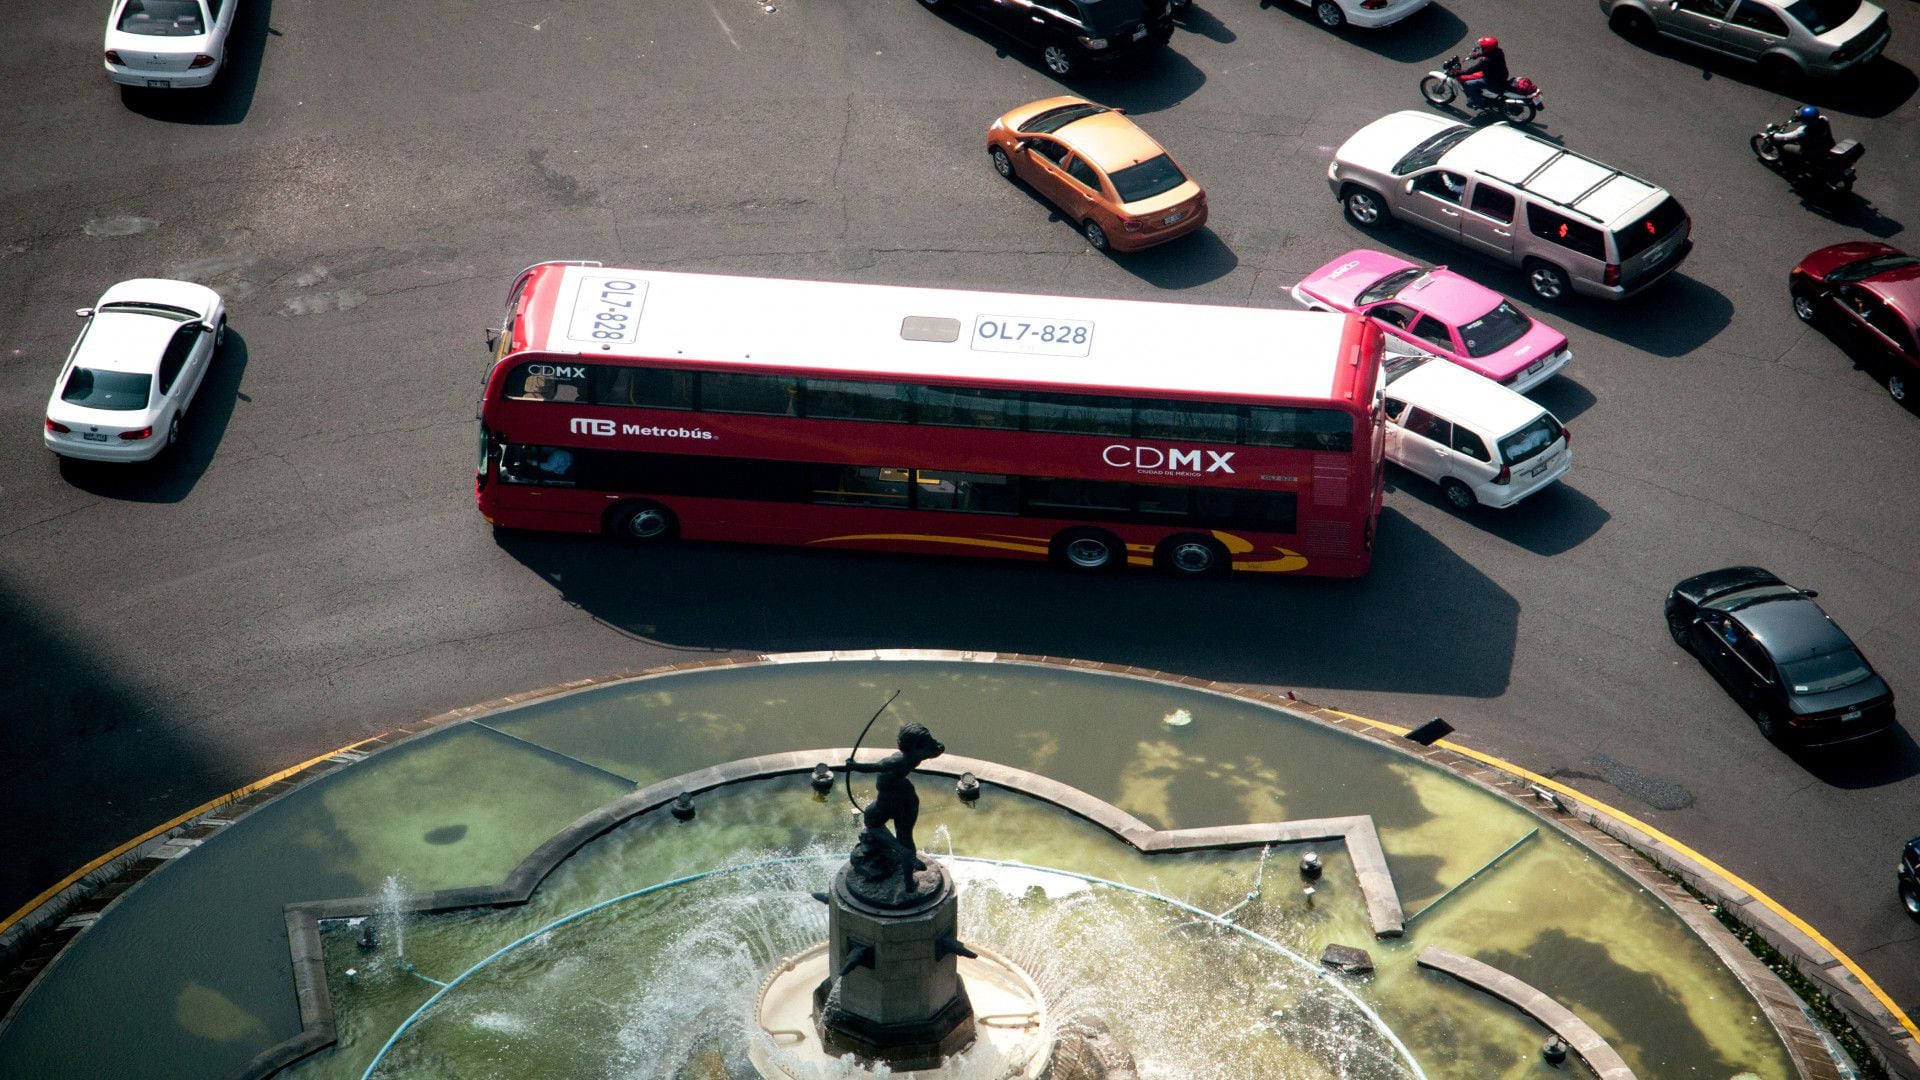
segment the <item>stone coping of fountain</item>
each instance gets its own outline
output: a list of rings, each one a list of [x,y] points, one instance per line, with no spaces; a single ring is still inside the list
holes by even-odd
[[[999,763],[949,753],[920,765],[917,772],[952,777],[971,772],[979,781],[1044,801],[1092,822],[1146,855],[1252,847],[1275,843],[1341,841],[1347,848],[1376,937],[1398,937],[1405,931],[1402,910],[1372,818],[1364,815],[1172,830],[1161,830],[1084,791],[1036,773]],[[466,908],[525,904],[546,877],[578,850],[629,820],[671,804],[680,794],[696,795],[729,785],[812,771],[816,763],[844,762],[854,751],[841,747],[758,755],[688,772],[641,788],[592,810],[546,841],[496,885],[461,887],[416,894],[407,899],[410,911],[429,913]],[[284,910],[302,1034],[262,1051],[243,1068],[242,1077],[264,1077],[333,1043],[338,1032],[326,977],[320,922],[372,916],[381,902],[376,895],[291,903]],[[880,748],[859,752],[860,761],[878,761],[891,752]]]
[[[34,983],[54,968],[64,947],[181,850],[230,826],[279,796],[390,746],[493,712],[622,683],[717,668],[782,663],[903,660],[1003,663],[1066,668],[1163,683],[1261,704],[1305,721],[1346,732],[1453,774],[1520,806],[1610,863],[1680,916],[1749,990],[1786,1046],[1802,1078],[1837,1080],[1841,1075],[1794,993],[1668,874],[1673,874],[1756,933],[1828,994],[1896,1076],[1920,1080],[1920,1047],[1910,1021],[1858,976],[1860,968],[1787,910],[1638,820],[1579,792],[1497,759],[1446,742],[1426,747],[1406,741],[1400,728],[1264,689],[1100,661],[975,650],[864,649],[718,657],[571,681],[457,708],[381,734],[210,803],[199,814],[106,856],[53,888],[39,904],[0,927],[0,956],[11,965],[0,976],[0,1036]],[[290,941],[295,954],[319,950],[317,923],[308,942]],[[249,1066],[244,1075],[263,1075],[265,1070]]]
[[[1438,946],[1429,946],[1418,955],[1417,963],[1422,967],[1440,971],[1514,1005],[1561,1037],[1601,1080],[1636,1080],[1634,1073],[1616,1051],[1588,1024],[1551,997],[1519,979],[1488,964]]]

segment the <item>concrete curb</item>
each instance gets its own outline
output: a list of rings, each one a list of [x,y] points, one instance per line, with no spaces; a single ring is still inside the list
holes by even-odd
[[[1636,1080],[1635,1074],[1621,1057],[1591,1026],[1546,994],[1500,969],[1455,952],[1430,946],[1417,955],[1417,963],[1422,967],[1440,971],[1514,1005],[1561,1037],[1601,1080]]]

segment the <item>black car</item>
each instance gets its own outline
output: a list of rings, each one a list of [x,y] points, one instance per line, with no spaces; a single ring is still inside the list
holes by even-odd
[[[1844,632],[1813,600],[1815,592],[1791,587],[1766,570],[1755,567],[1733,567],[1700,574],[1676,584],[1665,602],[1666,621],[1674,640],[1709,667],[1750,714],[1764,737],[1779,743],[1806,746],[1845,742],[1885,731],[1895,724],[1894,694]]]
[[[1110,62],[1167,44],[1173,29],[1169,0],[921,0],[922,5],[936,10],[949,8],[970,14],[1039,51],[1042,62],[1057,78],[1075,74],[1085,64]],[[1174,0],[1172,6],[1183,7],[1192,0]]]
[[[1910,917],[1920,922],[1920,837],[1915,837],[1904,845],[1898,871],[1899,893],[1902,903]]]

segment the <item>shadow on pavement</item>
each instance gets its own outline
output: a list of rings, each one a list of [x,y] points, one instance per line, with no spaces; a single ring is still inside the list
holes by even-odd
[[[59,462],[62,478],[77,488],[102,497],[138,502],[167,503],[185,500],[208,469],[230,423],[249,357],[245,339],[229,324],[226,340],[214,359],[182,422],[179,442],[152,461],[132,464],[82,461],[62,457]]]
[[[1832,747],[1797,750],[1790,755],[1811,775],[1833,787],[1850,790],[1880,787],[1905,780],[1920,773],[1920,748],[1905,728],[1897,724],[1889,732],[1852,743]]]
[[[1202,36],[1216,42],[1229,43],[1237,40],[1237,35],[1220,20],[1209,12],[1202,9],[1196,4],[1174,14],[1176,26],[1188,32]]]
[[[1562,374],[1536,387],[1525,395],[1549,410],[1561,421],[1569,424],[1593,406],[1597,400],[1591,392],[1568,376],[1563,370]]]
[[[1441,57],[1459,49],[1470,32],[1467,24],[1447,8],[1435,3],[1394,25],[1378,30],[1359,30],[1350,28],[1342,33],[1348,41],[1388,59],[1409,64]],[[1309,8],[1293,0],[1261,0],[1261,7],[1286,6],[1318,30]],[[1409,72],[1409,83],[1416,80],[1423,72]],[[1514,74],[1526,74],[1516,70]]]
[[[229,125],[241,123],[249,113],[259,79],[268,36],[280,34],[269,26],[273,0],[232,0],[241,4],[228,38],[225,68],[210,87],[203,90],[152,90],[121,86],[122,103],[130,110],[154,120],[177,123],[207,125]]]
[[[1152,285],[1164,289],[1180,289],[1210,282],[1225,276],[1238,266],[1239,260],[1232,250],[1216,235],[1210,226],[1204,226],[1188,236],[1152,248],[1130,253],[1116,252],[1111,255],[1117,265]]]
[[[1699,69],[1701,79],[1724,78],[1783,97],[1780,113],[1784,115],[1789,104],[1810,103],[1830,111],[1866,118],[1879,118],[1892,114],[1920,89],[1920,78],[1903,65],[1883,55],[1837,79],[1797,78],[1783,82],[1753,64],[1662,37],[1643,46],[1627,41],[1628,46]],[[1756,131],[1765,121],[1776,117],[1756,117],[1753,126]]]
[[[497,543],[574,605],[619,631],[672,646],[766,652],[877,648],[975,649],[1093,659],[1255,684],[1363,688],[1467,697],[1497,697],[1508,685],[1514,654],[1519,604],[1489,578],[1396,511],[1381,514],[1373,572],[1360,581],[1242,576],[1214,582],[1177,581],[1143,571],[1087,578],[1044,564],[695,543],[640,550],[592,538],[501,532]],[[1473,626],[1473,634],[1437,641],[1434,626]]]
[[[1540,556],[1550,557],[1570,550],[1596,535],[1611,518],[1611,514],[1584,493],[1562,480],[1503,510],[1478,507],[1463,514],[1450,508],[1436,484],[1391,463],[1388,470],[1389,489],[1409,495],[1437,508],[1456,514],[1485,532]],[[1577,474],[1578,460],[1568,476]]]

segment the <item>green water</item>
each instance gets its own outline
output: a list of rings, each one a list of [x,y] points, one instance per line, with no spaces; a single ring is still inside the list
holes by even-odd
[[[874,730],[884,743],[905,719],[926,722],[953,752],[1046,773],[1165,829],[1359,813],[1374,816],[1406,911],[1416,913],[1539,822],[1478,788],[1357,739],[1239,700],[1148,681],[1028,665],[879,661],[726,668],[618,684],[464,723],[358,764],[267,807],[150,879],[79,940],[0,1037],[0,1075],[93,1076],[101,1059],[157,1062],[143,1076],[221,1074],[297,1030],[279,909],[285,902],[374,892],[388,873],[421,890],[492,882],[569,820],[635,786],[742,756],[846,744],[893,689],[903,694]],[[1541,987],[1602,1032],[1643,1078],[1793,1075],[1785,1053],[1751,999],[1677,917],[1604,862],[1548,830],[1415,922],[1401,941],[1372,941],[1344,852],[1317,844],[1328,866],[1310,909],[1300,895],[1296,847],[1274,849],[1263,898],[1242,912],[1248,925],[1311,957],[1330,941],[1367,947],[1381,970],[1358,988],[1434,1077],[1497,1078],[1561,1075],[1538,1062],[1543,1030],[1495,1000],[1413,966],[1418,950],[1434,943],[1492,962]],[[652,1029],[636,1015],[656,965],[676,958],[700,904],[754,902],[735,878],[671,890],[581,921],[463,987],[402,1041],[406,1075],[510,1075],[529,1045],[517,1031],[558,1032],[590,1075],[658,1076]],[[505,942],[585,906],[690,872],[846,842],[846,802],[815,802],[799,777],[708,793],[693,824],[653,815],[629,823],[567,860],[526,906],[411,921],[407,955],[423,974],[446,981]],[[923,780],[923,844],[944,824],[956,853],[1067,869],[1140,886],[1217,912],[1241,901],[1254,878],[1257,851],[1147,857],[1065,812],[996,789],[971,811]],[[400,971],[388,953],[360,954],[344,926],[328,932],[328,972],[341,1016],[342,1046],[296,1068],[300,1076],[358,1076],[378,1044],[437,987]],[[1156,935],[1173,1018],[1196,983],[1250,1017],[1263,1008],[1318,1008],[1249,952],[1214,953],[1161,924],[1167,912],[1130,907],[1123,920],[1138,940]],[[751,946],[751,957],[778,952],[796,924]],[[1016,906],[1000,913],[1013,925],[1029,921]],[[478,1047],[478,1060],[436,1057]]]

